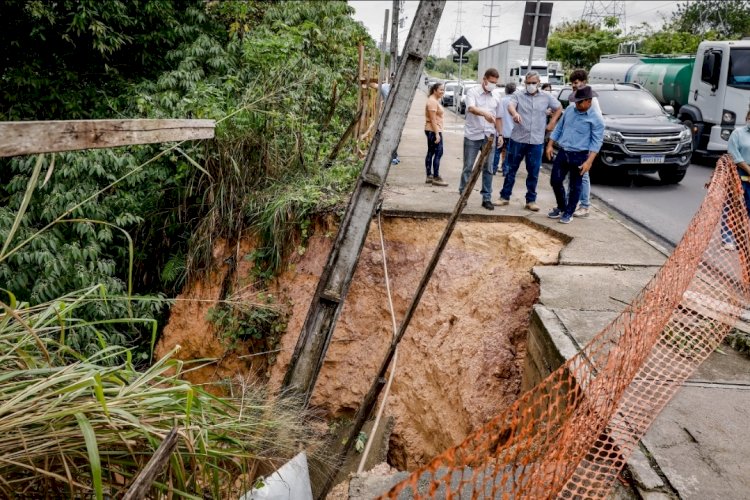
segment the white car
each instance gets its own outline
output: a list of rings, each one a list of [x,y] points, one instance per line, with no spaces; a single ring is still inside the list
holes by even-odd
[[[460,87],[458,82],[446,82],[444,85],[444,89],[445,91],[441,101],[441,104],[446,107],[453,107],[456,102],[454,98],[457,93],[460,94]]]
[[[472,88],[480,84],[477,83],[465,83],[462,88],[459,101],[459,106],[458,106],[460,114],[465,114],[466,110],[466,104],[465,102],[467,91]]]

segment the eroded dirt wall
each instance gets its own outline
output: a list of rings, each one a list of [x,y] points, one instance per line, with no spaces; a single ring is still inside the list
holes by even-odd
[[[396,419],[390,454],[392,464],[402,469],[420,465],[445,448],[461,441],[473,427],[483,423],[514,401],[519,392],[530,310],[539,293],[530,271],[534,265],[555,263],[562,245],[559,240],[520,223],[461,222],[455,230],[400,347],[397,372],[386,412]],[[373,222],[311,402],[330,418],[351,418],[375,375],[391,337],[392,329],[385,287],[377,222]],[[292,353],[335,234],[335,228],[318,225],[303,255],[294,254],[286,270],[276,279],[269,290],[289,312],[287,333],[281,339],[281,351],[269,372],[271,387],[278,387]],[[386,218],[383,223],[394,304],[399,322],[402,317],[446,222],[446,220]],[[182,349],[185,358],[216,355],[213,329],[205,321],[206,304],[181,308],[178,302],[160,345],[161,353],[190,331],[190,349]],[[212,370],[215,378],[232,376],[232,371],[255,369],[244,359],[232,353]],[[237,268],[239,281],[250,269],[242,258]],[[241,251],[249,253],[252,247],[243,244]],[[249,298],[256,291],[246,290]]]

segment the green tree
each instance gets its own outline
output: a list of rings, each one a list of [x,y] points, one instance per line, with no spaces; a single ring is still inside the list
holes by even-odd
[[[710,34],[714,34],[720,39],[738,39],[750,35],[750,0],[698,0],[678,4],[672,18],[671,26],[673,30],[685,33],[691,33],[701,37],[705,37]]]
[[[270,261],[276,266],[293,238],[293,232],[312,211],[329,208],[340,200],[355,180],[359,164],[354,158],[343,158],[324,169],[324,161],[356,114],[357,43],[375,46],[363,26],[351,18],[352,9],[344,2],[197,2],[202,22],[184,27],[194,31],[169,51],[144,56],[142,64],[155,64],[154,68],[134,68],[126,80],[121,69],[89,79],[84,74],[57,81],[57,73],[44,74],[45,83],[36,86],[28,83],[39,76],[32,71],[48,56],[35,57],[46,45],[31,32],[18,32],[18,46],[36,46],[25,63],[19,59],[1,75],[23,75],[23,85],[4,87],[9,117],[95,117],[100,116],[208,118],[217,120],[239,110],[244,110],[218,125],[215,140],[182,146],[185,156],[176,152],[137,169],[165,146],[159,145],[56,154],[53,169],[47,156],[42,172],[51,171],[50,179],[38,187],[12,243],[18,244],[75,205],[129,172],[127,179],[78,208],[68,218],[90,220],[57,224],[0,264],[0,287],[8,288],[21,300],[37,304],[92,284],[103,283],[110,294],[125,294],[130,258],[127,238],[121,231],[95,221],[105,221],[128,231],[135,245],[134,292],[172,292],[186,269],[205,270],[210,262],[212,245],[218,237],[233,242],[254,225]],[[7,238],[35,166],[35,158],[19,157],[0,161],[0,243]],[[125,41],[86,46],[81,41],[67,50],[85,55],[96,47],[110,47],[91,61],[93,72],[131,42]],[[93,303],[85,317],[98,320],[113,316],[108,304]],[[72,1],[40,4],[42,8],[72,8],[78,3]],[[63,102],[75,113],[43,106],[43,102]],[[68,18],[63,16],[50,25],[55,33],[66,31],[56,23]],[[60,87],[50,101],[45,101],[46,91]],[[17,9],[36,3],[15,1]],[[112,8],[123,7],[113,0],[106,1]],[[97,2],[80,2],[82,10]],[[122,345],[120,336],[108,343]],[[132,25],[139,26],[137,11]],[[192,159],[204,169],[195,169]],[[168,0],[155,0],[155,6]]]
[[[124,95],[128,85],[157,75],[169,67],[169,62],[165,55],[185,41],[193,39],[201,32],[211,31],[210,19],[205,16],[202,0],[62,0],[53,2],[44,0],[4,0],[0,5],[0,44],[3,48],[3,63],[0,67],[0,119],[63,119],[112,117],[119,106],[118,99],[128,100]],[[213,30],[220,27],[220,23],[213,23]]]
[[[678,31],[669,25],[659,30],[654,30],[648,23],[642,23],[631,31],[625,40],[637,42],[639,45],[639,52],[647,54],[694,54],[699,44],[705,37],[694,33]]]
[[[478,51],[472,51],[467,54],[469,59],[469,63],[464,66],[464,71],[468,71],[464,75],[470,75],[468,74],[476,75],[478,70]]]
[[[450,57],[446,57],[438,60],[435,66],[435,70],[443,75],[447,78],[453,75],[457,75],[458,71],[458,64],[454,63]]]
[[[601,55],[616,52],[620,41],[620,29],[603,29],[582,20],[577,21],[566,21],[555,27],[549,38],[547,48],[547,59],[560,61],[568,68],[576,67],[589,68],[598,61]]]

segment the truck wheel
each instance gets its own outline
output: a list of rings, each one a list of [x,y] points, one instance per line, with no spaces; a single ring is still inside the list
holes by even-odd
[[[666,184],[676,184],[682,181],[686,173],[686,170],[679,170],[670,168],[668,169],[663,169],[659,170],[659,177],[662,182]]]
[[[692,139],[693,149],[694,151],[696,148],[696,139],[693,132],[694,124],[692,120],[689,119],[685,119],[680,122],[684,125],[690,130]]]

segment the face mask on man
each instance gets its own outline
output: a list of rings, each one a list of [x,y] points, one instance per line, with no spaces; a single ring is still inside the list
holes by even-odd
[[[485,87],[488,92],[491,92],[497,88],[497,87],[496,83],[492,83],[488,81],[487,83],[486,81]]]
[[[528,93],[533,94],[537,92],[538,84],[534,83],[528,83],[530,84],[526,84],[526,89]]]

